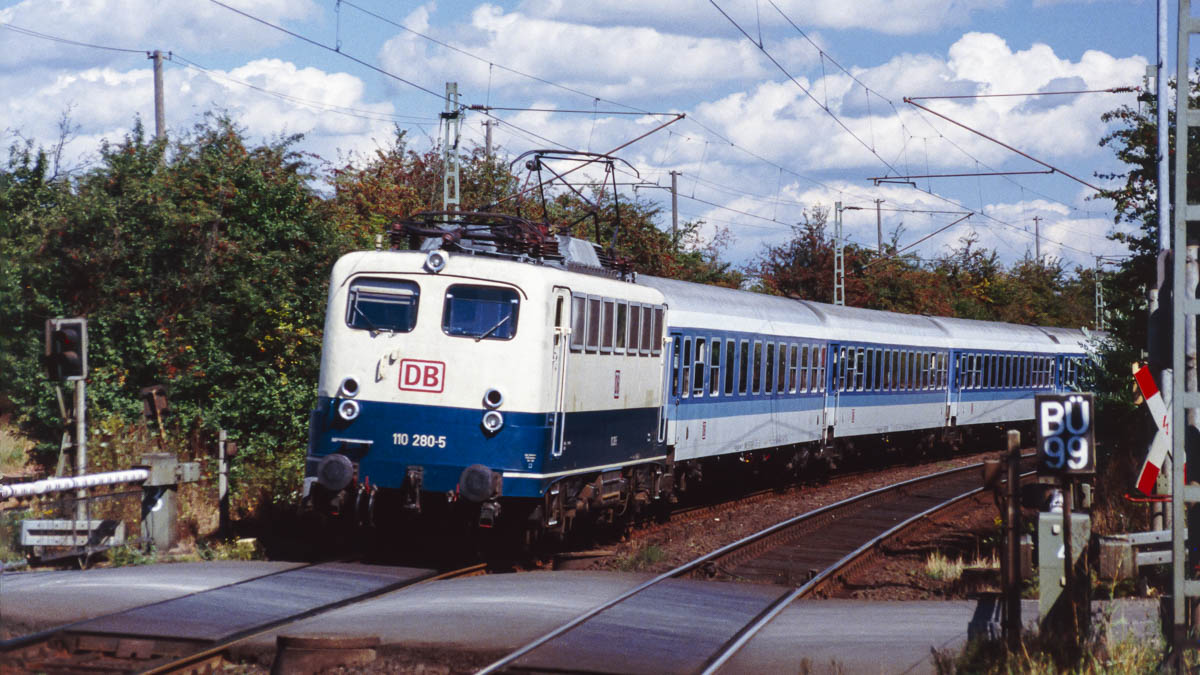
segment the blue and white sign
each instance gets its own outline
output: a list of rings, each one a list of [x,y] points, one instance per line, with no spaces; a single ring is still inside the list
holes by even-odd
[[[1095,474],[1095,457],[1093,427],[1094,411],[1092,395],[1078,393],[1063,395],[1039,395],[1035,397],[1036,420],[1038,440],[1039,473],[1062,474]]]

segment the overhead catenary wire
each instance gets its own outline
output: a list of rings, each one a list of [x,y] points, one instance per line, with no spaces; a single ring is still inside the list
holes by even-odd
[[[151,54],[153,50],[109,46],[79,41],[43,33],[9,23],[0,23],[0,26],[11,31],[28,36],[69,45],[116,52],[143,54]]]
[[[244,81],[222,72],[205,67],[177,53],[173,52],[168,61],[176,61],[181,63],[187,68],[194,69],[214,78],[242,86],[279,99],[317,110],[375,121],[402,121],[430,126],[437,118],[398,114],[367,110],[306,99],[270,89]]]
[[[874,93],[888,103],[896,114],[902,129],[906,126],[895,103],[885,96],[874,90],[830,56],[805,33],[773,0],[769,0],[778,13],[815,49],[820,53],[823,61],[827,59],[836,66],[855,83],[863,87],[868,94],[868,111],[869,109],[869,94]],[[1063,95],[1097,93],[1123,93],[1138,90],[1134,87],[1116,87],[1107,89],[1054,92],[1039,92],[1027,94],[985,94],[937,97],[911,97],[920,99],[925,98],[979,98],[1005,96]],[[979,163],[978,159],[938,132],[939,138],[946,140],[967,157]],[[1079,208],[1035,191],[1035,193],[1049,200],[1063,205],[1074,211],[1083,211]],[[1005,180],[1015,185],[1020,185],[1014,180],[1005,176]],[[927,192],[933,194],[930,188]],[[929,124],[928,120],[921,119]],[[936,131],[933,126],[928,125]]]
[[[737,144],[730,141],[725,137],[717,132],[713,129],[705,125],[699,121],[689,116],[688,121],[695,123],[706,132],[710,135],[720,138],[729,145],[729,147],[745,154],[748,156],[772,166],[776,167],[776,169],[791,176],[795,176],[803,180],[810,182],[836,194],[854,196],[854,193],[842,188],[835,187],[814,179],[810,177],[800,174],[792,169],[771,161]],[[413,84],[417,88],[433,96],[436,96],[439,100],[443,100],[443,94],[439,92],[436,92],[421,86],[418,84],[409,82],[403,78],[399,78],[381,69],[364,62],[360,59],[355,59],[354,57],[346,55],[345,53],[338,50],[339,44],[331,48],[330,46],[318,43],[317,41],[308,39],[285,29],[280,29],[287,33],[294,35],[300,39],[303,39],[325,49],[333,51],[338,53],[365,66],[381,72],[387,76],[409,84]],[[578,94],[587,96],[594,99],[607,101],[612,103],[615,105],[632,109],[637,109],[632,106],[628,106],[622,103],[592,96],[593,95],[577,90],[573,90]],[[516,133],[517,131],[528,132],[517,125],[511,123],[507,123],[511,132]],[[557,84],[543,78],[539,78],[523,73],[519,73],[523,76],[527,76],[552,85],[558,86]],[[842,68],[830,55],[826,55],[822,58],[825,58],[838,67]],[[878,94],[878,92],[874,92],[864,85],[863,86],[868,92],[868,105],[871,92]],[[262,23],[276,29],[280,28],[269,23],[256,19]],[[123,50],[132,53],[144,53],[144,50]],[[104,47],[97,45],[89,45],[86,43],[78,43],[84,46],[92,46],[100,48]],[[630,114],[650,114],[649,111],[640,111],[637,113],[627,113]],[[307,105],[309,104],[298,100],[292,99],[293,101],[302,105]],[[354,109],[346,108],[346,114],[353,114]],[[497,67],[501,67],[508,71],[519,72],[512,69],[501,66],[495,66]],[[452,49],[458,49],[450,45],[443,43],[445,46]],[[228,8],[241,14],[245,14],[245,13],[235,9]],[[555,144],[561,147],[570,147],[565,144]],[[861,196],[857,197],[865,200],[869,197]],[[347,6],[353,6],[352,3],[346,2]],[[217,4],[227,7],[228,6],[218,2]],[[608,111],[614,114],[619,111]],[[1005,225],[1011,227],[1011,224],[1004,223]],[[491,68],[494,64],[488,62]],[[996,219],[992,219],[998,222],[1003,222]],[[284,100],[290,100],[286,98],[280,97]],[[1077,210],[1074,206],[1069,208]],[[855,78],[854,79],[861,84],[862,83]],[[276,93],[272,93],[269,95],[276,95]],[[336,110],[330,109],[331,111],[336,112]],[[675,134],[671,134],[673,139]],[[1053,198],[1046,197],[1049,199],[1053,200]],[[320,105],[328,105],[326,104],[317,104]],[[74,41],[66,41],[69,42],[76,42]],[[845,72],[844,68],[841,69]],[[362,8],[354,7],[358,9]],[[883,98],[887,98],[880,95]],[[540,138],[546,138],[538,136]],[[942,198],[939,195],[938,198]]]
[[[764,46],[756,44],[760,51],[791,81],[811,100],[819,106],[829,115],[852,137],[861,145],[867,148],[892,173],[899,174],[898,170],[889,162],[881,156],[860,137],[855,134],[834,112],[821,104],[808,88],[804,87]],[[807,40],[823,54],[825,53],[791,20],[791,18],[772,1],[772,5],[781,16]],[[736,20],[735,20],[717,4],[715,0],[709,0],[711,4],[744,36],[754,42]],[[945,202],[960,206],[956,201],[933,192],[932,187],[924,189],[914,186],[917,189]],[[869,87],[839,64],[830,59],[837,66],[865,89],[871,91]],[[1014,225],[985,214],[981,214],[989,220],[999,223],[1018,231],[1023,231]],[[1073,250],[1089,256],[1093,253],[1073,247],[1061,242],[1054,242],[1065,248]],[[894,103],[888,98],[880,95],[883,100],[887,101],[897,113],[899,119],[899,112]]]
[[[441,100],[445,100],[445,95],[390,72],[329,45],[308,37],[226,4],[218,0],[209,0],[210,2],[258,23],[315,46],[339,55],[394,80],[431,95]]]

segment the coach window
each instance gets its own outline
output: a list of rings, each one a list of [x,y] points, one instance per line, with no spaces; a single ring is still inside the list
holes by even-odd
[[[417,284],[409,281],[363,278],[352,281],[349,288],[346,322],[350,327],[372,331],[386,331],[398,333],[411,332],[415,326],[420,292]]]
[[[755,340],[754,345],[752,380],[751,386],[753,394],[760,394],[762,386],[763,343]]]
[[[819,351],[816,356],[817,368],[817,377],[816,386],[818,391],[824,393],[827,388],[827,383],[828,345],[819,345]]]
[[[883,350],[875,350],[875,388],[876,392],[882,392],[883,388]]]
[[[629,311],[630,313],[628,339],[626,345],[627,354],[632,356],[637,354],[639,346],[641,312],[639,306],[635,304],[629,304]]]
[[[628,307],[626,303],[618,301],[615,307],[615,323],[614,352],[618,354],[625,353],[627,330]]]
[[[865,387],[865,383],[867,376],[866,370],[867,366],[866,355],[866,350],[861,347],[855,350],[855,360],[856,362],[854,386],[856,391],[863,391]]]
[[[749,362],[749,344],[747,340],[741,340],[740,344],[739,367],[739,386],[738,388],[739,394],[747,394],[747,389]]]
[[[933,354],[930,352],[925,352],[923,358],[924,369],[925,387],[926,390],[934,389],[935,381]]]
[[[882,358],[880,364],[880,391],[890,391],[891,383],[891,350],[885,348],[882,352]]]
[[[705,388],[705,378],[707,351],[707,347],[705,338],[696,338],[693,371],[693,396],[698,398],[703,396]]]
[[[786,392],[788,362],[787,355],[787,344],[779,342],[777,351],[778,359],[777,382],[776,391],[781,394]]]
[[[586,351],[591,352],[595,352],[598,350],[601,327],[601,299],[590,295],[587,299],[587,324],[585,346]]]
[[[683,354],[681,364],[681,397],[688,398],[690,394],[690,373],[692,362],[691,354],[692,340],[689,336],[688,338],[684,338]]]
[[[834,371],[830,375],[832,391],[845,391],[845,386],[846,372],[848,368],[845,347],[839,347],[833,357],[836,363],[830,367]]]
[[[663,329],[664,307],[653,307],[653,327],[651,347],[651,355],[655,356],[659,356],[661,352],[663,336]]]
[[[614,315],[614,301],[610,299],[604,299],[602,305],[601,338],[600,351],[603,353],[612,353],[613,349]]]
[[[579,295],[572,295],[572,305],[571,326],[570,347],[572,351],[580,351],[583,349],[586,330],[586,297]]]
[[[713,336],[713,346],[708,348],[708,395],[715,396],[721,394],[721,341]]]
[[[731,339],[726,341],[725,374],[724,395],[731,395],[734,393],[735,371],[736,345],[735,340]]]
[[[775,359],[776,345],[773,343],[766,343],[766,362],[765,385],[765,393],[771,394],[774,390],[775,380],[775,370],[776,366]]]
[[[797,378],[799,347],[795,344],[791,344],[789,351],[788,374],[788,389],[789,393],[796,393],[798,384],[798,376]]]
[[[442,329],[446,335],[472,337],[477,341],[484,339],[508,340],[513,338],[517,329],[519,302],[517,291],[509,288],[467,285],[451,285],[446,292],[442,320]]]
[[[672,374],[671,387],[671,392],[672,396],[679,396],[679,382],[681,362],[681,356],[680,351],[682,346],[680,337],[676,336],[673,339],[673,344],[671,352],[671,370]]]
[[[653,327],[653,309],[649,306],[642,306],[642,337],[640,342],[639,353],[642,355],[649,355],[651,350],[651,339]]]
[[[943,391],[946,388],[947,380],[947,354],[944,352],[939,352],[937,356],[938,358],[938,388]]]
[[[809,361],[809,345],[800,345],[800,366],[798,374],[799,378],[799,382],[797,386],[798,393],[809,394],[809,369],[811,365]]]

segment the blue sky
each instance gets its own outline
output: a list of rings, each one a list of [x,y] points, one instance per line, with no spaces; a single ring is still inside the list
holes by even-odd
[[[405,3],[371,0],[227,0],[225,4],[332,48],[340,38],[342,55],[292,37],[207,0],[30,0],[0,4],[0,84],[6,143],[18,136],[52,144],[65,111],[75,130],[64,156],[70,166],[86,166],[101,139],[118,140],[138,116],[153,124],[151,65],[140,51],[158,48],[175,53],[166,70],[166,110],[172,134],[187,130],[205,110],[226,109],[255,139],[304,132],[304,147],[331,162],[357,161],[391,138],[393,124],[408,130],[419,150],[439,135],[440,94],[447,81],[458,81],[464,104],[594,111],[584,114],[496,110],[495,141],[508,157],[551,142],[578,149],[608,150],[653,128],[665,117],[610,115],[606,111],[683,112],[687,118],[621,151],[647,184],[668,185],[670,171],[679,171],[681,220],[704,220],[708,237],[719,227],[733,236],[724,257],[741,265],[768,245],[783,242],[804,210],[844,203],[847,238],[863,245],[875,245],[875,199],[882,199],[884,237],[898,229],[904,247],[972,212],[971,217],[910,249],[925,258],[937,257],[969,235],[1011,262],[1032,251],[1035,216],[1043,232],[1042,253],[1089,267],[1095,255],[1120,255],[1121,248],[1104,237],[1113,228],[1111,203],[1090,198],[1094,190],[1061,174],[925,179],[876,186],[868,178],[887,175],[1042,170],[1040,166],[903,102],[904,97],[1138,87],[1155,48],[1156,2],[1143,0],[668,0],[648,4],[629,0]],[[1099,114],[1122,104],[1136,105],[1134,93],[928,101],[922,104],[989,134],[1093,185],[1118,166],[1098,142],[1106,131]],[[466,144],[483,143],[482,115],[472,112],[462,127]],[[345,54],[432,91],[433,96],[354,61]],[[131,50],[126,52],[55,42],[47,37]],[[664,189],[638,190],[670,208]],[[765,52],[740,33],[735,23],[764,44]]]

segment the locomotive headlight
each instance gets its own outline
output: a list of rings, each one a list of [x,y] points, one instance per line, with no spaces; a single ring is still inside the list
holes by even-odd
[[[498,389],[492,388],[485,393],[483,400],[484,405],[489,409],[496,409],[502,406],[504,401],[503,394]]]
[[[428,254],[424,265],[427,270],[433,273],[438,273],[444,269],[447,263],[448,259],[447,255],[441,250],[434,250]]]
[[[497,433],[503,427],[504,423],[503,415],[499,411],[493,410],[489,410],[483,415],[482,422],[482,426],[486,432],[492,434]]]
[[[354,398],[360,392],[360,385],[356,378],[352,376],[343,379],[338,389],[338,396],[344,398]]]
[[[337,414],[344,421],[349,422],[357,418],[360,412],[360,406],[358,402],[353,400],[342,400],[337,406]]]

